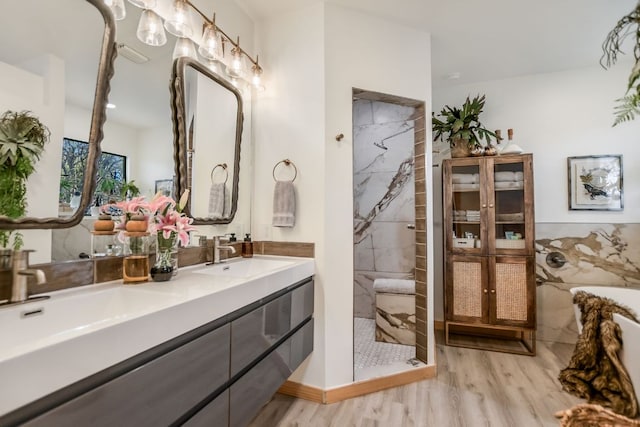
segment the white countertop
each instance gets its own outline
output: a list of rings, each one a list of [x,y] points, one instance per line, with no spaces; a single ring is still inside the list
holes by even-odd
[[[0,348],[0,415],[4,414],[52,392],[225,315],[289,286],[314,274],[314,260],[310,258],[267,256],[256,256],[250,259],[237,259],[213,266],[199,265],[179,268],[177,276],[166,282],[152,282],[136,285],[123,285],[121,280],[49,293],[51,299],[0,308],[0,323],[5,337]],[[41,310],[43,312],[23,317],[23,313]],[[250,260],[258,261],[252,265]]]

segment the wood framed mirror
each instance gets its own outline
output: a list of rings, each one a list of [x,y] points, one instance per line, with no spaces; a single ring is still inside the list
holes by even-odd
[[[194,219],[194,225],[230,224],[237,212],[241,146],[244,116],[242,98],[238,89],[202,64],[190,58],[182,57],[173,62],[171,93],[175,143],[174,150],[176,169],[176,197],[190,189],[190,197],[184,212]]]
[[[7,18],[0,29],[4,43],[0,50],[0,74],[6,77],[0,79],[0,111],[29,111],[41,121],[51,132],[51,136],[27,184],[27,215],[19,218],[0,216],[0,230],[24,229],[52,229],[69,228],[79,223],[91,201],[96,184],[95,173],[101,151],[100,144],[102,140],[111,77],[114,73],[114,62],[116,54],[115,25],[112,13],[102,0],[61,0],[53,2],[44,2],[36,0],[9,0],[2,3],[3,15]],[[65,102],[74,95],[91,110],[91,121],[87,138],[88,145],[81,188],[76,189],[77,194],[75,210],[67,216],[58,216],[58,195],[60,187],[59,172],[62,152]],[[95,83],[94,95],[72,90],[77,86],[72,71],[85,67],[93,71],[91,77]],[[94,43],[93,55],[89,58],[75,54],[76,61],[67,61],[70,47],[83,47],[88,43]],[[93,28],[91,35],[78,30],[80,22],[83,28]],[[85,19],[91,19],[91,25],[86,24]]]

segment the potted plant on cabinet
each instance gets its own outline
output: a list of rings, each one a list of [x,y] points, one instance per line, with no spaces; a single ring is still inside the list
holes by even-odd
[[[28,178],[35,170],[35,164],[42,154],[45,143],[50,139],[50,130],[28,111],[16,112],[8,110],[0,116],[0,214],[12,218],[18,218],[26,214],[26,186]],[[10,245],[15,250],[19,250],[23,244],[21,232],[7,230],[0,230],[0,246],[6,248]]]
[[[483,110],[485,102],[485,96],[478,95],[471,100],[467,97],[461,108],[456,107],[444,106],[439,115],[443,119],[440,119],[432,112],[432,129],[434,133],[434,140],[439,139],[445,139],[449,142],[452,157],[464,157],[468,156],[473,152],[483,153],[483,146],[482,139],[486,141],[487,146],[491,146],[491,139],[497,139],[496,134],[484,128],[480,122],[479,115]]]

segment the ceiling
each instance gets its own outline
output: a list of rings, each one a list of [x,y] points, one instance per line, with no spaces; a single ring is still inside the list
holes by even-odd
[[[352,8],[430,33],[432,37],[432,74],[434,87],[483,81],[597,65],[601,54],[600,47],[603,39],[619,18],[633,9],[637,0],[540,0],[526,3],[522,0],[445,0],[325,0],[330,3]],[[51,52],[65,60],[67,100],[90,110],[102,28],[100,15],[87,4],[80,5],[78,0],[57,0],[53,2],[38,0],[10,0],[3,3],[3,13],[14,18],[5,21],[0,29],[11,42],[0,45],[0,60],[16,64],[39,52]],[[107,111],[108,118],[140,129],[165,125],[170,122],[169,85],[173,36],[163,48],[146,46],[135,38],[135,31],[141,10],[126,2],[128,17],[123,21],[118,21],[117,42],[124,43],[150,58],[146,64],[136,64],[119,55],[116,60],[117,72],[112,81],[109,100],[117,105],[117,109]],[[323,0],[234,0],[256,22],[280,14],[310,6]],[[446,78],[453,73],[460,73],[459,79]]]
[[[637,0],[542,0],[535,1],[513,0],[393,0],[326,0],[326,2],[352,8],[430,33],[432,38],[432,75],[434,87],[483,81],[597,65],[601,54],[600,46],[606,35],[619,19],[635,7]],[[255,21],[308,6],[321,0],[236,0]],[[447,78],[454,73],[460,73],[460,79]]]

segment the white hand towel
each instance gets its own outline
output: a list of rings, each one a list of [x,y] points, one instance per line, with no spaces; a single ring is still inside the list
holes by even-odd
[[[293,227],[295,223],[295,207],[296,209],[295,189],[292,181],[276,181],[273,200],[273,218],[272,225],[276,227]]]
[[[215,183],[211,185],[210,190],[208,211],[209,213],[209,217],[216,219],[224,218],[229,212],[230,208],[228,200],[228,196],[225,183]]]

